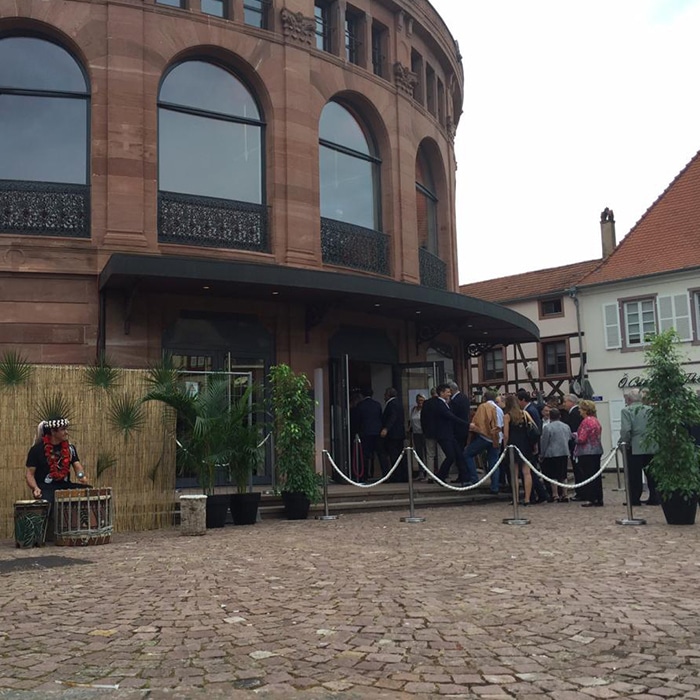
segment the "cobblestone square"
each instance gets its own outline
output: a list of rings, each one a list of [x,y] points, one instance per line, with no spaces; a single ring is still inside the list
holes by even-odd
[[[184,537],[176,530],[115,535],[111,544],[97,547],[18,550],[7,540],[0,547],[0,697],[17,698],[344,698],[348,700],[426,698],[530,699],[621,698],[700,698],[700,526],[668,527],[658,506],[635,509],[649,521],[642,527],[622,527],[614,521],[626,514],[621,493],[608,492],[604,508],[581,509],[577,503],[536,505],[521,511],[532,523],[519,527],[502,524],[513,512],[507,502],[416,510],[427,520],[419,525],[400,522],[400,510],[347,514],[331,522],[264,520],[254,526],[210,530],[203,538]]]

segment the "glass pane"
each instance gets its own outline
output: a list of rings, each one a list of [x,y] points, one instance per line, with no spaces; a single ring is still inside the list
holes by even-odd
[[[223,0],[201,0],[201,9],[203,13],[222,18],[225,17],[225,6]]]
[[[373,180],[373,164],[363,159],[342,153],[322,146],[320,150],[320,178],[321,217],[345,222],[371,229],[376,229],[375,202]]]
[[[156,0],[157,4],[162,4],[174,7],[181,8],[182,6],[182,0]]]
[[[177,66],[167,75],[161,87],[160,94],[161,101],[225,115],[259,120],[259,112],[252,97],[244,85],[230,73],[212,64],[200,61],[188,61]]]
[[[159,130],[159,189],[167,191],[215,197],[254,203],[262,203],[261,147],[261,127],[235,123],[176,112],[161,108]]]
[[[38,97],[13,95],[0,95],[0,179],[87,184],[87,99]]]
[[[264,28],[264,15],[263,0],[246,0],[244,7],[244,23],[248,25],[260,28]]]
[[[39,90],[78,92],[85,93],[87,89],[85,78],[77,62],[67,51],[55,44],[39,39],[27,37],[8,37],[0,41],[0,87]]]
[[[319,130],[320,138],[326,141],[366,155],[372,155],[368,142],[360,126],[353,116],[342,106],[334,102],[329,102],[323,109],[320,121]]]

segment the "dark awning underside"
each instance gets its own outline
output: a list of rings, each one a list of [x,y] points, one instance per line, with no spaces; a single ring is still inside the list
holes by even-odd
[[[324,314],[339,310],[365,313],[388,318],[409,320],[424,328],[454,333],[467,343],[506,344],[536,341],[540,338],[537,326],[527,318],[502,306],[456,293],[381,278],[273,265],[168,256],[142,255],[118,253],[112,255],[99,277],[100,291],[121,289],[128,294],[159,293],[187,294],[300,303],[315,307]]]

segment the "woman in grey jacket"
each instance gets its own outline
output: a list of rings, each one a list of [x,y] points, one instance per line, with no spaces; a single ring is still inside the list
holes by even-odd
[[[558,409],[552,408],[550,412],[550,422],[543,426],[540,442],[540,457],[544,474],[550,478],[560,482],[565,482],[567,477],[569,450],[569,445],[573,437],[569,426],[560,420],[561,415]],[[569,502],[564,487],[556,487],[547,481],[546,486],[550,494],[549,501]],[[556,493],[559,498],[554,498]]]

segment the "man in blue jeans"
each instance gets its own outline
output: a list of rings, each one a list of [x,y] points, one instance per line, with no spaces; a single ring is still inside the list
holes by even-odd
[[[485,391],[482,403],[478,407],[470,426],[470,440],[465,450],[468,475],[476,474],[476,468],[475,457],[483,452],[487,453],[488,470],[490,471],[498,461],[502,439],[503,419],[503,411],[496,403],[496,394],[491,391]],[[491,476],[490,492],[496,495],[499,491],[500,475],[500,467]]]

